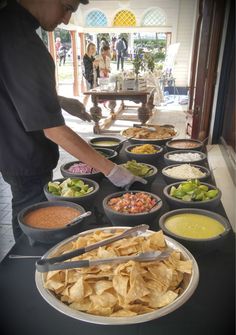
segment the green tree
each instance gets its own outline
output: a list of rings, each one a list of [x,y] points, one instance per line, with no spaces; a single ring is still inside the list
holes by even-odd
[[[59,28],[56,28],[54,32],[55,32],[55,38],[60,37],[61,41],[63,44],[67,44],[68,46],[71,45],[71,41],[70,32],[67,30]]]

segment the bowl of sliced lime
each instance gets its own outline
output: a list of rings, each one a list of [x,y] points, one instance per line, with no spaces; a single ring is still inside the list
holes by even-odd
[[[99,190],[99,185],[96,181],[86,178],[81,178],[77,179],[75,178],[68,178],[66,179],[58,179],[50,182],[44,186],[44,191],[45,195],[49,201],[70,201],[82,205],[87,209],[91,207],[94,202],[95,197],[96,197]]]

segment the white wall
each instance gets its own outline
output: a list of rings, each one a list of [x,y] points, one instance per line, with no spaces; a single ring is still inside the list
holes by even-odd
[[[194,34],[196,18],[197,2],[196,0],[180,0],[179,5],[179,11],[177,28],[176,35],[176,42],[180,42],[180,46],[177,55],[174,70],[174,75],[176,79],[176,86],[189,86],[189,77],[191,61]]]
[[[145,31],[149,30],[159,32],[172,32],[172,43],[180,42],[180,47],[176,59],[174,70],[173,72],[176,79],[176,86],[189,86],[189,73],[191,61],[191,53],[194,33],[198,0],[144,0],[146,1],[136,0],[124,1],[122,6],[122,1],[104,0],[90,0],[89,5],[80,5],[78,10],[74,18],[74,23],[84,28],[84,31],[103,32],[114,32],[118,30],[113,28],[112,27],[113,20],[117,12],[123,9],[130,9],[136,17],[137,23],[137,28],[127,28],[123,27],[120,31],[131,32],[142,30],[141,25],[142,19],[146,12],[155,7],[158,7],[165,12],[167,19],[166,26],[164,27],[149,28],[145,27]],[[108,20],[108,27],[101,29],[89,28],[91,29],[86,29],[85,22],[86,17],[89,12],[96,9],[102,11],[106,16]]]

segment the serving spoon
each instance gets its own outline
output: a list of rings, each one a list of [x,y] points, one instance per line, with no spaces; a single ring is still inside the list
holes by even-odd
[[[88,212],[83,213],[80,215],[76,217],[67,224],[66,223],[66,227],[73,225],[77,223],[77,221],[81,220],[81,219],[89,216],[93,213],[90,211],[86,211]],[[37,256],[29,255],[31,256],[24,255],[20,255],[10,254],[8,257],[11,259],[29,259],[40,258],[43,256]]]
[[[71,220],[68,224],[66,224],[67,227],[72,225],[74,224],[79,220],[86,217],[90,216],[92,213],[91,211],[86,211],[88,212],[83,213],[80,215]]]
[[[155,127],[147,126],[138,125],[135,127],[139,128],[153,132],[157,131],[156,130],[156,128]]]
[[[130,140],[131,139],[135,138],[135,136],[131,136],[131,137],[125,139],[120,142],[119,143],[116,147],[115,150],[116,148],[116,150],[120,148],[122,144]]]

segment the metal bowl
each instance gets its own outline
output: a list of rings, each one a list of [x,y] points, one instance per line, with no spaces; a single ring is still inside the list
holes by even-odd
[[[180,251],[184,260],[191,260],[193,264],[192,271],[192,275],[184,274],[184,279],[182,283],[182,287],[183,291],[173,302],[166,306],[152,312],[140,315],[129,317],[112,317],[98,316],[89,314],[75,310],[63,303],[51,292],[47,289],[44,288],[44,278],[45,274],[40,273],[36,271],[35,278],[37,288],[43,299],[54,308],[60,312],[68,316],[78,320],[94,324],[111,325],[122,325],[142,323],[162,317],[178,309],[191,297],[197,287],[199,279],[199,271],[197,263],[192,254],[183,246],[172,238],[165,236],[166,243],[171,248]],[[86,231],[65,240],[52,248],[43,256],[44,258],[56,253],[58,249],[67,243],[68,243],[80,237],[99,229],[91,229],[93,230]],[[102,230],[114,232],[117,229],[127,229],[131,227],[110,227],[106,228],[99,228]],[[154,233],[149,230],[146,234]]]
[[[130,138],[129,140],[130,143],[133,144],[147,144],[147,143],[151,144],[164,145],[166,142],[171,140],[178,135],[178,130],[172,125],[160,125],[160,127],[164,127],[171,128],[175,131],[175,135],[160,139],[160,138],[153,139],[143,138],[134,138],[136,137],[129,138],[132,137],[126,133],[128,129],[124,129],[122,132],[121,130],[121,135],[127,138],[127,139]],[[156,126],[154,125],[148,125],[147,123],[146,127],[148,128],[149,127],[151,128]]]

